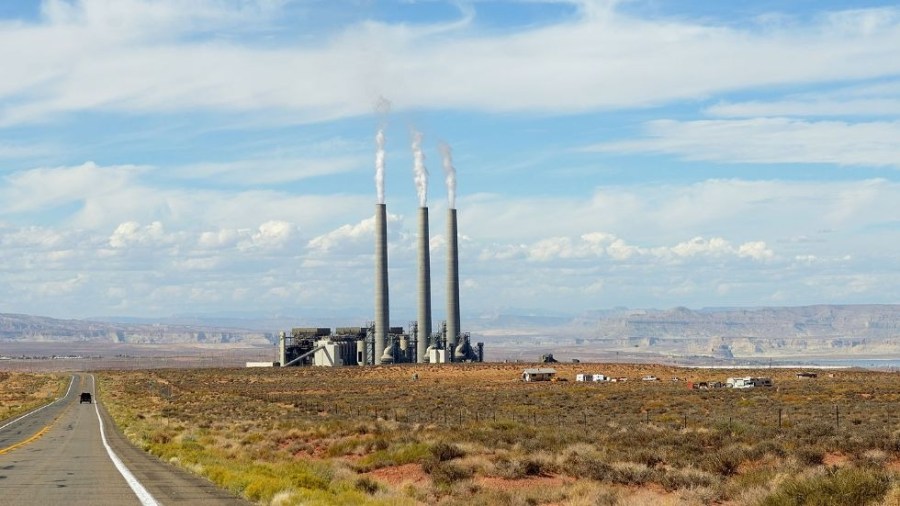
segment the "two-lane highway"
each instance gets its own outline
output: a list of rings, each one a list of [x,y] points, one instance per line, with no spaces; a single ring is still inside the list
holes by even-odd
[[[248,504],[205,481],[166,464],[130,445],[115,427],[105,410],[96,404],[79,403],[80,392],[91,392],[97,402],[93,375],[75,375],[65,396],[44,407],[0,425],[0,502],[4,505],[67,504],[101,505]]]

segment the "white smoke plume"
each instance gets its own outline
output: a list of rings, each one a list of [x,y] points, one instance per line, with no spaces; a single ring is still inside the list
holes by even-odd
[[[375,178],[377,197],[377,204],[385,204],[384,171],[385,173],[385,144],[384,127],[380,127],[377,132],[375,138],[376,143],[375,172]]]
[[[376,113],[380,114],[380,123],[375,138],[376,144],[375,169],[375,178],[377,197],[377,204],[385,204],[385,189],[384,185],[385,169],[385,139],[386,117],[390,110],[391,104],[388,100],[380,96],[375,106]]]
[[[456,191],[456,170],[453,165],[452,156],[452,148],[446,143],[440,143],[439,148],[442,155],[443,163],[443,168],[445,173],[448,196],[448,204],[450,209],[455,209]]]
[[[414,130],[412,132],[412,149],[414,160],[413,172],[415,185],[419,200],[420,207],[425,207],[427,203],[428,172],[425,163],[425,156],[421,148],[422,136],[421,132]]]

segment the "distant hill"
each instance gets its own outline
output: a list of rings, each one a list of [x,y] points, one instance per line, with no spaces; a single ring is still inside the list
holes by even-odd
[[[31,342],[100,342],[142,344],[203,343],[231,343],[260,344],[274,342],[274,334],[251,330],[225,327],[167,324],[133,323],[115,323],[85,320],[64,320],[38,316],[15,314],[0,314],[0,341]]]
[[[843,357],[862,356],[900,357],[900,305],[817,305],[798,307],[725,308],[646,310],[621,309],[590,312],[566,319],[495,314],[468,322],[472,331],[502,343],[515,341],[521,344],[530,337],[540,337],[542,345],[577,343],[576,348],[613,351],[648,352],[679,356],[709,356],[719,358],[758,358],[806,355]]]

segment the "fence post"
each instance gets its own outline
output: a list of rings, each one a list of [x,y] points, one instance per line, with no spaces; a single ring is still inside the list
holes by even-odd
[[[782,428],[782,408],[779,408],[778,411],[778,425],[779,429]]]

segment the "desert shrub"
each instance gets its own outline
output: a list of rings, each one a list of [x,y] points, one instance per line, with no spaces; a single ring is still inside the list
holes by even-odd
[[[359,449],[367,446],[367,441],[357,438],[350,437],[342,439],[331,444],[326,451],[326,455],[330,457],[335,457],[349,454]]]
[[[764,456],[768,454],[777,457],[783,457],[787,454],[783,446],[774,440],[762,440],[753,445],[748,452],[748,457],[754,459],[762,458]]]
[[[442,442],[433,445],[430,449],[430,455],[440,462],[446,461],[465,456],[465,452],[457,446]]]
[[[889,455],[885,451],[878,449],[870,449],[872,450],[867,450],[856,456],[855,463],[862,467],[869,467],[880,468],[884,466],[889,459]]]
[[[664,450],[658,449],[643,449],[638,451],[631,460],[645,465],[648,467],[655,467],[665,462],[665,454]]]
[[[501,457],[496,460],[494,464],[494,468],[497,475],[505,478],[514,479],[518,479],[530,476],[537,476],[549,474],[553,470],[549,463],[528,457],[520,458]]]
[[[820,440],[834,435],[836,431],[835,427],[831,422],[818,421],[814,421],[797,426],[796,434],[803,440]]]
[[[380,487],[378,482],[368,477],[363,476],[358,478],[354,483],[354,487],[358,490],[370,495],[374,494],[379,491]]]
[[[612,467],[612,470],[607,479],[613,483],[625,485],[643,485],[650,482],[658,481],[659,476],[654,470],[642,464],[634,463],[618,463]]]
[[[423,470],[427,473],[430,474],[434,483],[440,486],[449,486],[457,482],[470,478],[472,475],[471,471],[467,470],[452,462],[448,461],[440,461],[435,459],[427,461],[423,466]]]
[[[740,465],[743,461],[745,457],[745,453],[741,448],[734,446],[730,446],[708,454],[701,462],[701,466],[704,470],[727,477],[736,474]]]
[[[813,506],[844,505],[848,506],[869,504],[882,498],[887,492],[890,486],[890,478],[882,471],[849,467],[830,468],[823,474],[809,478],[793,478],[782,483],[775,491],[761,502],[759,506],[790,506],[794,505]]]
[[[881,449],[896,454],[900,454],[900,433],[894,433],[894,434],[883,439],[881,445]]]
[[[597,456],[577,453],[572,453],[564,459],[562,467],[564,472],[569,475],[578,478],[586,478],[601,481],[607,480],[613,472],[612,466]]]
[[[663,486],[666,490],[671,491],[685,488],[706,487],[714,485],[716,481],[714,476],[697,468],[689,467],[678,469],[671,469],[660,472],[658,479],[659,484]]]
[[[267,500],[285,488],[287,484],[284,478],[268,476],[257,476],[246,484],[244,491],[244,496],[248,499],[255,502]]]
[[[429,446],[423,443],[414,443],[412,444],[403,444],[387,449],[377,451],[366,456],[356,463],[355,468],[359,471],[365,472],[384,467],[395,466],[412,463],[423,462],[430,460],[431,456]]]
[[[618,491],[609,489],[605,489],[598,492],[594,499],[594,506],[617,506],[620,502],[620,495]]]
[[[815,466],[824,464],[825,451],[819,446],[802,446],[794,451],[794,455],[800,465],[809,466]]]

